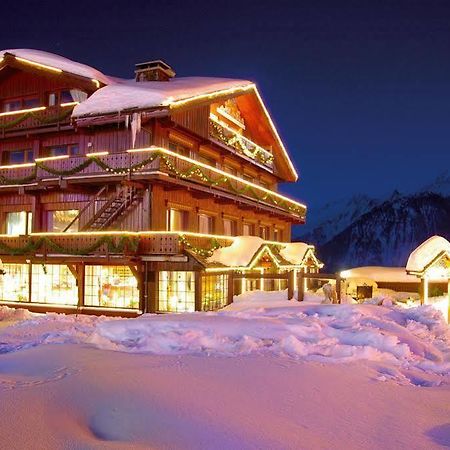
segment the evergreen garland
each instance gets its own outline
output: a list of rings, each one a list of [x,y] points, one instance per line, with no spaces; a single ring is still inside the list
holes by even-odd
[[[230,190],[236,194],[241,195],[250,195],[255,199],[261,201],[268,201],[275,205],[300,214],[302,213],[303,208],[292,204],[284,199],[277,197],[268,192],[258,193],[253,186],[246,184],[241,188],[236,187],[232,179],[225,175],[222,175],[217,178],[213,178],[209,176],[206,169],[194,163],[186,171],[179,171],[175,165],[168,156],[161,152],[155,151],[151,156],[138,163],[132,165],[128,167],[115,168],[110,166],[98,157],[90,157],[80,164],[70,169],[64,170],[60,170],[50,167],[42,161],[36,163],[31,174],[23,178],[10,178],[0,175],[0,184],[5,185],[12,184],[17,185],[33,181],[37,176],[37,168],[38,168],[56,176],[67,176],[74,175],[81,172],[92,164],[95,164],[103,170],[115,174],[127,174],[135,172],[159,158],[168,169],[172,173],[177,177],[184,179],[189,179],[195,177],[212,186],[216,186],[225,185]]]
[[[185,235],[179,235],[179,242],[183,244],[185,248],[191,251],[197,255],[201,257],[206,258],[210,257],[216,249],[220,248],[221,246],[216,238],[211,238],[211,244],[209,248],[204,248],[195,246],[188,241]]]
[[[101,237],[92,244],[86,247],[75,249],[68,249],[52,240],[50,236],[36,237],[30,236],[24,246],[20,247],[11,247],[0,240],[0,253],[16,256],[30,254],[34,253],[41,248],[45,246],[53,251],[61,254],[80,255],[87,255],[92,253],[105,244],[109,253],[136,253],[139,243],[139,238],[132,236],[110,236],[106,235]]]

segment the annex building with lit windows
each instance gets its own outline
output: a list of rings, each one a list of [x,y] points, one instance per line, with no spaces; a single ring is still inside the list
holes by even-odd
[[[315,256],[314,247],[301,243],[291,243],[291,224],[304,224],[307,206],[278,192],[278,183],[297,181],[297,173],[255,84],[245,80],[198,77],[176,77],[172,68],[161,60],[136,64],[134,80],[110,77],[93,68],[57,55],[35,50],[17,49],[0,51],[0,256],[2,263],[0,282],[0,303],[41,311],[132,314],[156,312],[208,311],[218,309],[231,302],[234,294],[253,289],[285,289],[290,277],[280,280],[264,278],[264,274],[277,273],[293,274],[318,271],[322,265]]]

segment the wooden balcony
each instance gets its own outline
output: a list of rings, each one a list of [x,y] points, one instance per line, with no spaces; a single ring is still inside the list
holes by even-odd
[[[197,235],[169,232],[103,232],[97,233],[87,232],[68,233],[38,233],[16,236],[0,235],[0,257],[8,256],[19,260],[24,258],[61,256],[68,257],[83,257],[87,256],[100,257],[118,256],[132,258],[148,255],[179,255],[185,250],[195,253],[201,249],[200,257],[207,257],[209,251],[219,246],[226,246],[232,243],[232,238]]]
[[[108,179],[149,180],[158,178],[168,183],[182,182],[187,183],[193,188],[201,189],[213,195],[225,195],[234,200],[247,201],[250,206],[256,204],[282,211],[300,220],[304,219],[306,209],[304,205],[258,185],[208,165],[161,148],[153,148],[131,150],[120,153],[111,153],[103,152],[73,157],[68,156],[38,159],[35,163],[11,166],[0,166],[0,189],[9,189],[16,186],[22,186],[26,189],[60,183],[64,180],[68,183],[102,183]]]
[[[273,171],[273,157],[272,153],[241,134],[239,134],[218,119],[215,115],[211,115],[209,123],[209,129],[210,137],[233,149],[238,153],[247,157]]]
[[[70,123],[72,110],[75,105],[74,103],[69,103],[69,104],[35,108],[21,111],[15,111],[11,113],[4,113],[0,114],[0,130],[3,135],[44,127],[54,126],[69,125]]]

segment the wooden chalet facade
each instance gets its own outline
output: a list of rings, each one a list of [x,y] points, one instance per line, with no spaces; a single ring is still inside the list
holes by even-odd
[[[277,193],[278,182],[296,182],[297,174],[254,84],[248,81],[204,78],[177,78],[171,68],[161,61],[137,65],[135,81],[111,78],[91,68],[59,56],[33,50],[0,51],[0,255],[3,273],[0,279],[0,299],[2,303],[38,310],[57,310],[128,314],[216,309],[229,302],[233,293],[233,273],[316,270],[320,267],[311,247],[309,254],[287,259],[280,256],[291,240],[291,224],[305,222],[306,206]],[[236,236],[259,236],[261,240],[259,259],[250,268],[209,261],[215,250],[233,245]]]

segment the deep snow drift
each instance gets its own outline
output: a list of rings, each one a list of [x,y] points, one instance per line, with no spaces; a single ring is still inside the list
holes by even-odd
[[[450,400],[450,329],[433,307],[403,308],[369,305],[324,305],[313,303],[287,302],[284,293],[255,293],[238,297],[235,303],[221,312],[156,316],[147,315],[137,319],[116,319],[84,316],[40,315],[0,307],[0,320],[13,324],[0,329],[0,404],[2,445],[9,449],[98,448],[256,448],[284,449],[289,448],[438,448],[450,444],[449,408]]]

